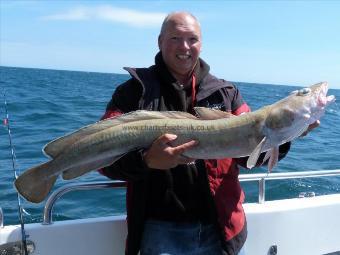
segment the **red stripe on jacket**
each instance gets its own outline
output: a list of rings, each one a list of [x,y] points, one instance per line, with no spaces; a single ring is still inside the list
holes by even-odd
[[[235,159],[229,158],[224,159],[210,160],[205,160],[206,167],[209,181],[210,190],[213,196],[218,216],[219,225],[223,227],[223,234],[226,241],[230,240],[239,234],[243,230],[245,223],[245,216],[242,205],[244,201],[245,197],[244,193],[238,180],[239,169]],[[235,115],[239,115],[250,111],[250,107],[245,103],[244,103],[231,113]]]

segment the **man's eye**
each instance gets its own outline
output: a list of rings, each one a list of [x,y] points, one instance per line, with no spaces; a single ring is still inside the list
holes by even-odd
[[[194,43],[198,41],[198,38],[194,37],[192,37],[191,39],[190,37],[190,42]]]
[[[171,40],[177,41],[179,38],[177,37],[171,37]]]

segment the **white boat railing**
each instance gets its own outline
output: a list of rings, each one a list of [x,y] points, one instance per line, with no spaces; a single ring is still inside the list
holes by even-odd
[[[80,183],[68,184],[61,187],[54,191],[48,198],[45,204],[44,209],[43,216],[43,220],[42,224],[47,225],[52,224],[52,214],[53,208],[57,200],[64,195],[72,191],[86,190],[101,189],[108,189],[115,188],[126,187],[126,183],[122,181],[106,181],[101,182],[88,182]]]
[[[261,204],[265,202],[265,184],[267,180],[284,180],[289,179],[308,178],[336,176],[340,176],[340,169],[336,169],[332,170],[325,170],[305,171],[293,172],[277,173],[273,173],[247,174],[243,174],[238,177],[241,182],[258,181],[258,203],[260,203]]]
[[[238,179],[242,182],[258,181],[258,203],[265,203],[265,184],[267,180],[283,180],[287,179],[308,178],[336,176],[340,176],[340,169],[336,169],[332,170],[303,171],[295,172],[275,173],[245,174],[241,174]],[[126,187],[126,183],[122,181],[108,181],[106,182],[93,182],[79,183],[69,184],[61,187],[52,193],[47,200],[44,207],[43,218],[43,224],[48,225],[53,223],[52,218],[52,214],[53,208],[57,200],[64,195],[72,191],[87,190],[98,189],[102,189],[121,188]]]

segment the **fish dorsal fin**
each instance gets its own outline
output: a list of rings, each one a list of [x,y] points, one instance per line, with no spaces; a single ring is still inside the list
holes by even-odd
[[[152,111],[140,110],[138,111],[137,111],[126,114],[124,115],[129,115],[131,114],[132,119],[133,117],[132,121],[144,120],[149,119],[165,119],[169,118],[176,119],[196,119],[198,118],[191,114],[186,112],[176,111]]]
[[[163,119],[167,118],[178,119],[197,119],[196,117],[186,112],[170,111],[161,112],[140,110],[124,114],[114,117],[99,121],[93,124],[84,127],[76,131],[56,139],[50,142],[43,148],[43,152],[47,155],[53,158],[57,157],[61,152],[76,142],[82,139],[87,136],[104,130],[111,127],[130,122],[143,120],[154,119]]]
[[[220,110],[203,107],[195,107],[194,109],[196,113],[200,119],[208,120],[212,120],[224,118],[229,118],[234,116],[234,115],[228,112],[222,111]]]

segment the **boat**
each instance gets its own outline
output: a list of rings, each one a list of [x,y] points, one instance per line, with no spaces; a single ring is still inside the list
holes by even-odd
[[[302,178],[312,178],[340,176],[340,169],[332,170],[304,171],[263,174],[241,174],[239,178],[241,182],[258,182],[258,201],[244,204],[244,208],[247,216],[248,232],[248,237],[244,247],[246,254],[255,255],[340,255],[340,239],[339,235],[340,225],[340,194],[317,195],[313,192],[301,192],[298,197],[267,201],[265,197],[266,191],[266,181],[287,180]],[[112,189],[125,187],[126,183],[117,181],[110,181],[106,182],[95,182],[75,183],[63,186],[52,193],[46,201],[43,212],[43,222],[24,224],[24,232],[21,225],[3,225],[4,220],[1,212],[0,219],[0,255],[24,254],[41,255],[73,255],[77,254],[88,255],[124,255],[126,233],[127,235],[126,215],[111,216],[81,219],[53,221],[53,208],[56,202],[62,198],[64,194],[77,190]]]

